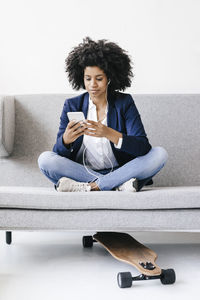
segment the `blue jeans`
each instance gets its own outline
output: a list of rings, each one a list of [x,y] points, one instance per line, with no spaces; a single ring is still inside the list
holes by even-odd
[[[162,169],[168,159],[168,155],[166,151],[163,147],[157,146],[159,147],[153,147],[146,155],[138,157],[132,160],[120,167],[115,167],[111,173],[109,173],[111,169],[105,169],[96,171],[89,168],[88,169],[92,174],[89,173],[83,165],[67,158],[61,156],[54,152],[50,151],[46,151],[40,154],[38,160],[38,164],[41,171],[45,176],[55,184],[56,184],[61,177],[67,177],[80,182],[96,182],[100,190],[104,191],[109,190],[114,190],[114,188],[122,184],[132,178],[137,178],[139,185],[139,190],[155,175]]]

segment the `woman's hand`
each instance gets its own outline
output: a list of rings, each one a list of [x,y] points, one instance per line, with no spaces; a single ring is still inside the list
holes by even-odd
[[[106,137],[108,133],[109,129],[106,125],[103,125],[100,121],[96,122],[91,120],[85,120],[86,123],[87,121],[87,127],[89,128],[85,129],[85,130],[84,134],[96,137]]]
[[[122,137],[122,133],[119,132],[111,128],[106,126],[107,125],[103,125],[100,121],[96,122],[91,120],[86,120],[88,128],[84,129],[84,134],[96,137],[105,137],[108,139],[112,142],[116,144],[118,143],[120,137]],[[90,124],[92,125],[89,125]]]
[[[103,125],[100,121],[96,122],[91,120],[86,120],[83,122],[71,121],[69,122],[63,135],[63,141],[65,145],[68,145],[75,141],[77,138],[85,134],[90,136],[97,137],[105,137],[117,145],[119,138],[123,136],[122,135],[121,133],[105,125]]]
[[[82,121],[80,122],[74,121],[70,121],[67,126],[63,135],[63,142],[67,145],[73,142],[79,137],[84,134],[85,129],[89,127],[87,125],[86,123]]]

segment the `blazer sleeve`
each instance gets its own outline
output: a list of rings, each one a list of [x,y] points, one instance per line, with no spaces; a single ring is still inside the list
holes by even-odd
[[[62,156],[69,158],[71,158],[73,149],[72,150],[73,142],[72,145],[71,143],[69,148],[66,147],[63,141],[63,135],[67,126],[69,122],[69,120],[66,113],[70,111],[70,109],[68,101],[67,99],[64,104],[62,112],[60,117],[60,121],[59,130],[57,134],[56,144],[55,144],[52,151]]]
[[[120,150],[130,154],[136,157],[144,155],[148,153],[152,147],[149,142],[143,125],[138,111],[134,101],[131,95],[129,95],[129,97],[125,112],[124,113],[124,117],[126,129],[126,134],[122,132],[123,138],[121,148]]]

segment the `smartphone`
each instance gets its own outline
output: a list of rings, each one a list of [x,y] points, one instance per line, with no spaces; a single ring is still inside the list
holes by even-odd
[[[75,120],[76,122],[73,126],[73,127],[79,122],[83,122],[85,121],[85,117],[83,113],[84,112],[79,111],[81,112],[67,112],[67,114],[69,121]],[[82,127],[81,125],[75,130],[77,130]]]
[[[74,120],[78,122],[81,121],[85,121],[85,117],[83,113],[84,112],[78,111],[80,112],[67,112],[67,114],[69,121],[70,121]]]

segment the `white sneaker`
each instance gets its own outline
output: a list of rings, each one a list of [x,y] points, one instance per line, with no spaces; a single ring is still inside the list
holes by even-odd
[[[115,188],[116,191],[124,191],[137,192],[138,190],[138,182],[137,178],[131,178],[131,179],[127,181],[121,185]]]
[[[65,177],[61,177],[56,185],[56,190],[59,192],[87,192],[91,191],[91,187],[88,183],[82,182],[78,182],[69,178]]]

